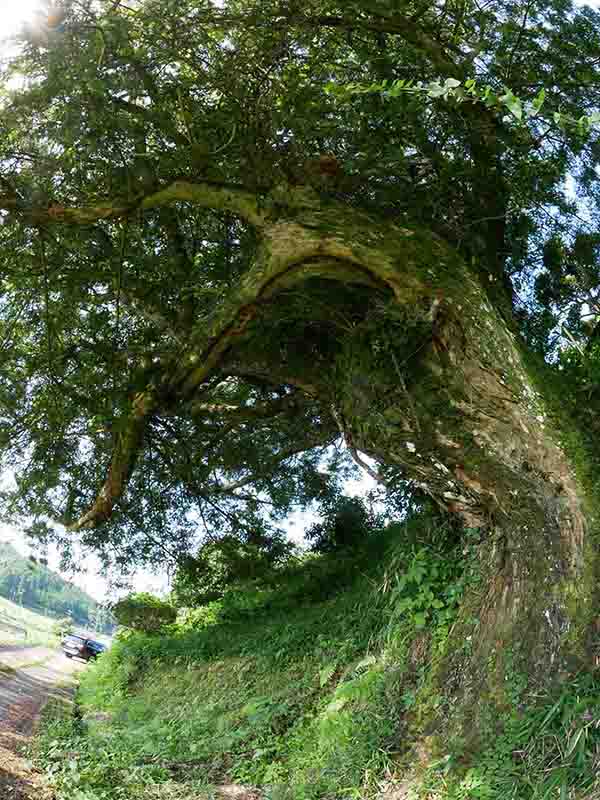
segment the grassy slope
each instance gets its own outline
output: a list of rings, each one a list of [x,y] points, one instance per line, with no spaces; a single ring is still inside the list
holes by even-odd
[[[0,644],[19,644],[36,645],[55,644],[56,640],[51,631],[52,627],[56,620],[20,606],[0,596]],[[27,637],[11,627],[26,629]]]
[[[74,775],[81,800],[178,799],[212,798],[210,785],[230,781],[261,786],[268,798],[347,800],[380,796],[380,785],[385,776],[417,761],[410,748],[427,709],[443,701],[432,680],[465,580],[477,579],[463,549],[434,538],[419,519],[407,529],[392,531],[385,551],[366,553],[361,560],[325,559],[308,564],[277,592],[238,594],[216,609],[216,620],[207,612],[204,630],[185,629],[164,638],[135,636],[119,643],[85,674],[78,699],[85,719],[50,714],[39,744],[38,761],[53,775],[60,799],[73,797]],[[594,755],[600,746],[600,687],[586,675],[556,698],[525,698],[523,676],[517,676],[507,690],[506,717],[489,719],[490,740],[473,760],[459,741],[445,741],[442,730],[428,737],[429,748],[440,760],[423,776],[430,799],[483,800],[594,797]]]

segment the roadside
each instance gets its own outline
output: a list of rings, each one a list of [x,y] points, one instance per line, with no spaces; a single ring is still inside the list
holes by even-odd
[[[56,655],[56,650],[47,647],[10,644],[8,645],[0,645],[0,677],[3,667],[7,667],[13,670],[24,668],[47,661]]]
[[[45,704],[53,697],[67,699],[72,697],[76,674],[84,668],[84,663],[66,659],[63,654],[47,648],[33,647],[0,648],[0,662],[10,668],[10,672],[0,673],[0,799],[5,800],[50,800],[52,795],[39,772],[35,770],[24,754],[30,740],[40,713]]]

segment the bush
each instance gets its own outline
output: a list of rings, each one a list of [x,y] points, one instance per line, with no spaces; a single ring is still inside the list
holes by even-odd
[[[158,633],[167,626],[175,622],[177,615],[177,610],[170,604],[148,593],[135,593],[119,601],[113,606],[112,611],[119,624],[128,628],[146,633]]]
[[[227,534],[217,541],[208,542],[202,546],[196,556],[187,556],[181,559],[173,582],[172,600],[179,607],[192,608],[222,599],[233,586],[270,585],[279,569],[293,557],[294,545],[285,538],[281,531],[270,532],[257,530],[251,533],[245,532],[239,535]]]
[[[305,534],[306,538],[312,542],[311,550],[321,553],[327,553],[356,550],[364,547],[366,540],[381,531],[381,526],[375,516],[369,510],[360,498],[337,495],[326,503],[323,510],[323,521],[310,526]]]
[[[74,625],[73,621],[70,617],[66,617],[60,619],[53,623],[52,628],[52,633],[56,638],[62,639],[67,635],[72,633],[74,629]]]

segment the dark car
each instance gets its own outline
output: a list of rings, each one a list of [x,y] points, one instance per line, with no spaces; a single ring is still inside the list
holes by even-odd
[[[97,658],[100,654],[106,650],[106,646],[99,642],[79,635],[72,634],[65,637],[62,643],[63,650],[67,658],[80,658],[86,661]]]

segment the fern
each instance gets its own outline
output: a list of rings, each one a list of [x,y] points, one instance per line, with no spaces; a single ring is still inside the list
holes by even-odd
[[[320,687],[323,688],[331,679],[335,673],[336,669],[336,663],[330,663],[321,669],[319,673],[319,677]]]

